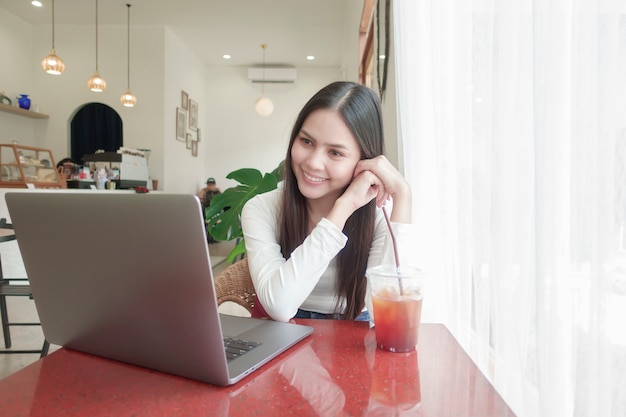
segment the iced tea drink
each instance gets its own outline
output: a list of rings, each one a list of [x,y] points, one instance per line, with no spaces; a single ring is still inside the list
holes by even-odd
[[[379,348],[393,352],[409,352],[414,350],[417,344],[423,298],[423,274],[419,269],[412,267],[403,267],[397,268],[393,265],[382,265],[368,270],[367,275],[371,289],[372,304],[375,327],[376,342]]]

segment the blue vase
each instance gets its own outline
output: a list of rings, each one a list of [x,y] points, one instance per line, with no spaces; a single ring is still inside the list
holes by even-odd
[[[27,94],[21,94],[19,98],[18,96],[18,104],[20,108],[24,109],[29,110],[31,105],[31,101]]]

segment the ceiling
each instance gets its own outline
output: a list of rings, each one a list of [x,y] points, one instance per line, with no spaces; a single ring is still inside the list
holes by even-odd
[[[322,66],[341,67],[341,52],[346,31],[345,21],[359,21],[360,15],[349,20],[348,14],[361,9],[364,0],[129,0],[101,0],[98,7],[99,25],[127,25],[127,2],[132,5],[130,10],[131,32],[134,25],[165,25],[171,30],[207,65],[253,65],[262,63],[262,43],[267,44],[266,61],[268,65],[275,64],[301,66]],[[95,0],[55,0],[55,24],[93,25],[95,21]],[[0,6],[32,25],[51,25],[51,0],[41,0],[43,7],[38,8],[31,5],[29,0],[0,0]],[[306,59],[306,55],[314,55],[316,59],[312,62]],[[221,58],[226,53],[233,57],[229,61]],[[56,48],[61,54],[63,46],[59,44],[57,39]],[[359,31],[358,22],[352,30]]]

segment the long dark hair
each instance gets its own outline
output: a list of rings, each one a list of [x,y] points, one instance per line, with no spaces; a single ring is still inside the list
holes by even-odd
[[[306,118],[314,111],[320,109],[331,109],[337,111],[355,138],[361,150],[361,159],[368,159],[384,154],[384,142],[380,102],[374,91],[360,84],[349,82],[334,82],[323,88],[308,101],[300,112],[292,130],[284,166],[284,191],[282,200],[279,233],[279,240],[283,256],[289,258],[294,249],[300,245],[307,236],[308,214],[305,197],[300,193],[296,178],[293,172],[291,153],[294,142],[299,133]],[[345,297],[346,307],[343,315],[343,319],[355,319],[363,310],[366,287],[365,273],[371,244],[373,238],[376,206],[374,200],[352,213],[346,223],[343,231],[348,237],[348,242],[338,255],[338,273],[336,283],[337,300],[338,306]]]

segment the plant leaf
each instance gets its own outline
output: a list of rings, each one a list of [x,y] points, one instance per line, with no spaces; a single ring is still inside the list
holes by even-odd
[[[236,212],[236,210],[229,209],[220,211],[217,215],[211,215],[210,210],[218,195],[212,199],[211,204],[205,211],[206,217],[208,220],[208,229],[211,235],[217,240],[231,240],[242,236],[242,232],[240,224],[240,214]],[[223,204],[216,204],[215,208],[219,206],[224,207]],[[225,207],[231,207],[228,203]]]
[[[256,169],[250,168],[243,168],[232,172],[227,175],[226,178],[235,180],[242,184],[247,185],[253,186],[261,181],[262,175],[260,171]]]
[[[243,207],[248,200],[257,195],[277,188],[278,181],[276,176],[270,172],[263,175],[258,170],[250,168],[244,168],[227,174],[227,178],[239,181],[242,184],[227,189],[222,193],[217,195],[211,200],[211,204],[205,211],[205,217],[207,221],[209,233],[217,240],[230,240],[243,236],[240,219]]]

